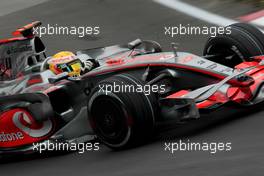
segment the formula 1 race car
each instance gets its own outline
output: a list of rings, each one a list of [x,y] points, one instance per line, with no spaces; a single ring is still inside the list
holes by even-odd
[[[141,144],[149,139],[158,124],[169,121],[186,122],[202,118],[203,114],[209,113],[226,106],[237,106],[246,107],[255,105],[264,101],[264,38],[262,32],[251,25],[239,23],[231,25],[232,34],[222,34],[208,40],[205,47],[203,57],[184,52],[178,52],[174,46],[172,52],[163,52],[161,47],[157,42],[138,39],[127,44],[83,50],[76,53],[77,58],[84,57],[94,60],[97,64],[93,69],[77,77],[69,75],[67,71],[75,68],[77,61],[64,64],[65,72],[56,75],[46,67],[48,58],[45,54],[45,47],[40,38],[34,35],[33,28],[39,26],[41,22],[35,22],[17,30],[13,34],[23,36],[0,41],[0,77],[1,81],[0,88],[0,108],[1,112],[0,119],[0,155],[15,153],[27,153],[32,151],[32,143],[44,143],[48,141],[73,141],[77,142],[90,140],[95,136],[108,147],[118,150]]]

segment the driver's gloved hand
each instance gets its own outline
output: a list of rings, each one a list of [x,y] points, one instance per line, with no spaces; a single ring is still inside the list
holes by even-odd
[[[99,66],[99,64],[97,60],[93,59],[86,59],[88,60],[84,60],[80,61],[82,62],[81,72],[82,70],[83,73],[88,72],[95,68]]]
[[[88,60],[84,61],[82,61],[82,65],[81,70],[83,72],[87,72],[91,70],[92,70],[93,66],[94,68],[94,63],[92,61]]]

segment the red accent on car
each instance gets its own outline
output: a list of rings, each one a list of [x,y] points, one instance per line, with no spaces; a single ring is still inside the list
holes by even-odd
[[[180,62],[182,63],[186,63],[192,60],[193,60],[193,56],[191,55],[189,56],[187,56],[181,59]]]
[[[206,74],[206,75],[214,77],[220,79],[220,80],[225,78],[226,76],[223,74],[216,73],[211,71],[201,69],[192,67],[193,66],[188,66],[179,64],[171,63],[145,63],[141,64],[129,65],[115,68],[111,68],[100,71],[93,73],[94,72],[89,72],[83,76],[86,77],[95,76],[99,74],[103,74],[118,71],[128,69],[132,69],[142,67],[154,66],[158,66],[162,67],[162,66],[170,68],[170,67],[173,68],[185,69],[187,70],[196,72]]]
[[[177,98],[181,97],[187,94],[188,93],[190,92],[186,90],[181,90],[168,96],[166,98],[170,99]]]
[[[209,100],[206,100],[201,102],[196,104],[197,108],[200,109],[205,109],[212,106],[217,103],[217,102]]]
[[[0,148],[9,148],[22,146],[31,144],[35,142],[39,142],[49,138],[48,137],[53,133],[53,129],[49,131],[48,132],[48,133],[40,137],[33,137],[25,131],[16,126],[15,122],[19,121],[20,124],[24,126],[23,124],[25,123],[28,125],[24,127],[33,130],[38,127],[40,129],[42,124],[35,122],[29,112],[24,109],[20,108],[16,108],[4,112],[0,114]],[[25,114],[25,115],[30,119],[26,120],[31,122],[25,122],[24,118],[22,122],[21,120],[21,116],[15,116],[20,114],[17,113]],[[53,121],[52,124],[53,128],[54,126]],[[19,118],[14,118],[17,117]]]
[[[16,41],[26,40],[28,38],[22,37],[18,37],[14,38],[4,39],[0,40],[0,44],[8,43]]]
[[[262,61],[263,59],[264,61],[264,55],[259,55],[261,56],[256,56],[252,57],[253,59],[254,60],[258,62]]]
[[[27,86],[28,87],[35,84],[42,83],[42,79],[30,79],[29,81],[28,79]]]
[[[17,29],[16,31],[12,32],[13,37],[14,36],[17,36],[24,35],[24,32],[30,30],[31,30],[35,27],[37,27],[41,25],[41,22],[39,21],[35,21],[22,27]],[[31,33],[29,33],[24,37],[33,37],[34,34],[30,32]]]
[[[228,87],[227,93],[227,97],[231,99],[236,95],[239,90],[239,88],[237,87],[230,87],[229,89]]]
[[[228,97],[223,93],[218,91],[216,92],[210,97],[209,96],[209,100],[220,103],[224,103],[228,101],[229,100]]]
[[[35,84],[38,84],[43,82],[43,80],[40,75],[35,75],[37,76],[32,76],[27,82],[27,87],[31,86]]]
[[[125,62],[124,61],[121,57],[120,59],[109,59],[105,62],[108,64],[111,65],[117,64],[121,64]]]
[[[230,83],[232,86],[243,87],[248,87],[254,84],[255,83],[254,79],[250,79],[245,81],[240,81],[233,79],[235,80],[230,81]]]
[[[259,63],[254,61],[252,62],[243,62],[235,66],[235,69],[242,69],[250,67],[255,66],[259,64]]]
[[[227,96],[232,100],[236,102],[241,103],[241,102],[250,100],[252,97],[253,96],[252,93],[251,89],[248,87],[243,87],[245,88],[239,87],[232,87],[230,88],[229,88],[227,92]]]
[[[39,129],[43,127],[43,123],[36,123],[34,119],[33,120],[32,116],[27,116],[29,117],[29,121],[31,122],[27,122],[23,117],[23,114],[20,114],[19,120],[21,123],[22,124],[25,126],[30,128],[31,129]]]
[[[21,35],[21,31],[17,30],[11,33],[13,34],[11,35],[16,36],[20,36]]]
[[[229,99],[225,93],[218,91],[216,92],[206,100],[203,101],[196,104],[197,108],[201,109],[205,109],[210,107],[218,103],[224,103],[228,101],[229,101]]]
[[[136,57],[129,58],[129,56],[125,61],[124,59],[125,63],[132,63],[142,61],[156,61],[170,59],[174,57],[174,54],[163,54],[161,55],[144,55]]]

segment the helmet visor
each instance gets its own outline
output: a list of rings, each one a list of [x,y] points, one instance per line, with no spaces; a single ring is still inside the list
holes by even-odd
[[[81,69],[81,61],[78,59],[71,61],[67,63],[57,64],[57,68],[60,70],[62,71],[60,72],[68,72],[70,76],[76,75],[80,75]]]

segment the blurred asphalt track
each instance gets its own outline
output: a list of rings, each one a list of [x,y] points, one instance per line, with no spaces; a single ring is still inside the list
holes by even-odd
[[[227,116],[224,121],[218,122],[212,120],[213,124],[209,123],[210,119],[222,118],[225,113],[210,116],[205,120],[199,121],[187,126],[158,135],[157,139],[151,143],[138,148],[120,152],[113,152],[103,146],[99,152],[87,152],[83,154],[74,153],[66,155],[4,164],[0,165],[0,176],[23,176],[72,175],[81,176],[98,175],[102,176],[137,175],[151,176],[162,175],[210,176],[243,175],[263,175],[264,167],[264,112],[255,112],[254,114],[246,115],[239,114]],[[35,20],[41,20],[44,25],[48,23],[66,26],[100,26],[101,32],[99,36],[79,38],[75,36],[44,36],[43,40],[47,45],[48,55],[60,50],[75,50],[121,43],[125,43],[136,38],[151,39],[160,42],[167,51],[172,41],[180,43],[180,50],[201,54],[207,36],[179,36],[172,38],[164,35],[164,25],[175,26],[180,23],[198,26],[211,25],[199,20],[158,4],[150,0],[95,0],[91,1],[83,0],[68,1],[64,0],[54,0],[50,1],[38,0],[18,0],[14,1],[0,0],[0,18],[1,24],[0,33],[2,37],[6,37],[17,27]],[[173,155],[164,151],[164,142],[172,141],[176,142],[180,139],[184,140],[208,142],[232,142],[232,151],[213,154],[198,151],[188,152],[178,151]],[[205,0],[194,1],[188,0],[186,2],[226,17],[233,19],[245,14],[259,10],[255,7],[247,4],[240,4],[235,1]]]

